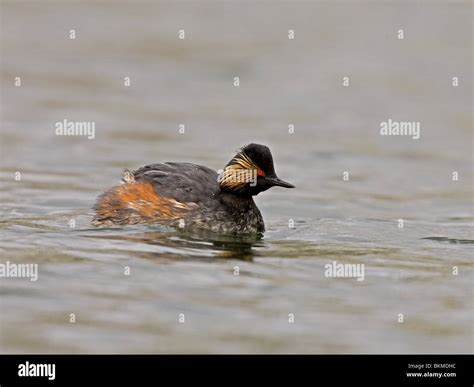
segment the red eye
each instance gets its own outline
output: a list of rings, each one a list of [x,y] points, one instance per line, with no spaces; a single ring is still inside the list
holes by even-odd
[[[265,175],[264,171],[261,169],[257,169],[257,175],[260,176],[264,177]]]

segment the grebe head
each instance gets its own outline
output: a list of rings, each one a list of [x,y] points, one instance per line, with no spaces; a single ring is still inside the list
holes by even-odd
[[[225,167],[219,177],[219,183],[222,191],[244,196],[252,196],[264,191],[274,186],[278,186],[288,188],[294,188],[294,185],[280,179],[276,174],[274,168],[272,154],[267,146],[252,143],[243,147],[239,151]]]

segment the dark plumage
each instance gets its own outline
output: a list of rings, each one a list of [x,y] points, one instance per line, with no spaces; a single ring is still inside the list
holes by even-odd
[[[99,197],[94,209],[96,213],[93,223],[98,226],[104,226],[146,223],[160,223],[182,228],[194,227],[228,233],[263,233],[265,229],[262,216],[251,197],[273,186],[293,187],[292,185],[281,180],[275,174],[271,152],[268,147],[256,144],[250,144],[239,151],[220,174],[207,167],[189,163],[170,162],[148,165],[131,172],[126,171],[124,175],[124,184],[110,189]]]

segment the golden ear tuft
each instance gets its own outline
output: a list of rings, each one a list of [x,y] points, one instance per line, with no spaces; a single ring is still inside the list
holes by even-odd
[[[241,152],[236,155],[232,161],[232,164],[236,164],[241,166],[240,167],[244,169],[256,170],[260,169],[258,167],[250,157],[244,152]]]

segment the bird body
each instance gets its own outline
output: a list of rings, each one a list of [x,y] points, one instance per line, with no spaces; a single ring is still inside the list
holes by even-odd
[[[222,233],[263,233],[265,229],[263,218],[252,197],[276,184],[289,188],[294,186],[277,178],[274,172],[270,150],[263,145],[251,144],[241,149],[220,174],[207,167],[190,163],[170,162],[147,165],[132,172],[125,170],[123,180],[123,184],[112,188],[101,195],[94,208],[95,212],[93,223],[98,226],[106,226],[151,223],[158,223],[180,228],[200,228]]]

